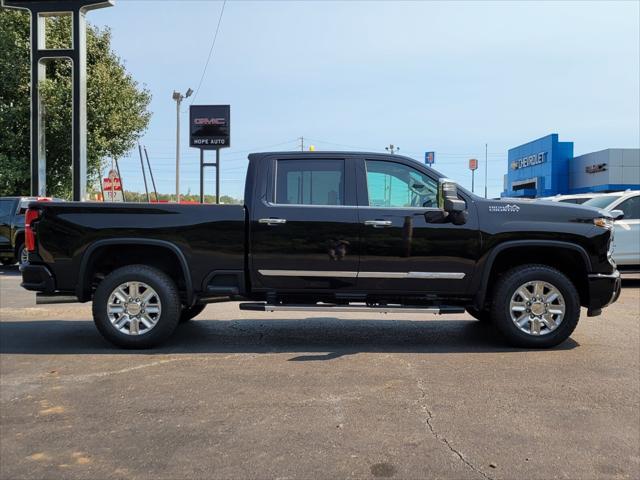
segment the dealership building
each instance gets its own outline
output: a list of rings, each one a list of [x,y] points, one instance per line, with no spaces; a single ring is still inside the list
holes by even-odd
[[[611,148],[574,157],[574,149],[573,142],[559,142],[558,134],[554,133],[508,150],[508,172],[504,178],[504,190],[501,197],[544,197],[562,194],[572,194],[592,192],[606,192],[630,189],[640,189],[640,149],[622,148]]]

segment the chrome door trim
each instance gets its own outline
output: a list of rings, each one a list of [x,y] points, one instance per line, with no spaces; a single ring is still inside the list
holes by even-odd
[[[265,270],[261,269],[257,271],[264,276],[285,276],[290,277],[294,276],[307,277],[328,277],[351,278],[378,278],[401,279],[444,279],[459,280],[464,278],[466,274],[459,272],[366,272],[344,271],[328,271],[306,270]]]
[[[465,278],[465,273],[457,272],[359,272],[358,278],[377,278],[410,279],[453,279],[457,280]]]
[[[330,277],[353,278],[357,278],[358,272],[354,271],[325,271],[303,270],[279,270],[261,269],[257,271],[264,276],[308,277]]]

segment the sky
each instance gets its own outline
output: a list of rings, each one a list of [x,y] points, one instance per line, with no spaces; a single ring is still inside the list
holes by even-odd
[[[231,1],[226,3],[215,48],[197,96],[185,100],[182,107],[181,164],[181,192],[199,193],[199,151],[188,146],[188,104],[231,104],[231,148],[221,150],[221,194],[242,198],[248,152],[298,149],[301,135],[318,150],[362,150],[383,152],[389,143],[400,147],[400,153],[422,161],[425,151],[436,151],[435,168],[470,189],[469,158],[479,158],[481,167],[476,173],[476,192],[484,192],[485,142],[488,146],[488,194],[497,197],[502,190],[508,149],[551,133],[558,133],[561,141],[573,141],[575,155],[610,148],[640,148],[640,2],[409,2]],[[89,23],[112,28],[112,46],[136,80],[151,90],[153,118],[142,140],[149,152],[159,192],[175,193],[175,148],[176,104],[171,98],[173,90],[196,89],[204,71],[223,1],[116,0],[116,6],[88,13]],[[129,190],[144,191],[137,150],[119,161],[125,187]],[[215,171],[210,168],[205,177],[205,193],[215,192]],[[213,161],[214,152],[208,152],[207,160]]]

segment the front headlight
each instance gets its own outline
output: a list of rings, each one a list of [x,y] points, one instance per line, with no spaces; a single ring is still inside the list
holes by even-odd
[[[613,219],[608,217],[600,217],[598,218],[594,218],[593,221],[594,224],[599,227],[604,228],[611,230],[613,229],[614,223]]]

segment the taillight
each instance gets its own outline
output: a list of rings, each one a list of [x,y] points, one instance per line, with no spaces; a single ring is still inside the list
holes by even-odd
[[[32,222],[38,219],[40,214],[39,210],[29,208],[26,213],[25,218],[25,243],[26,247],[29,252],[35,252],[35,235],[31,227]]]

